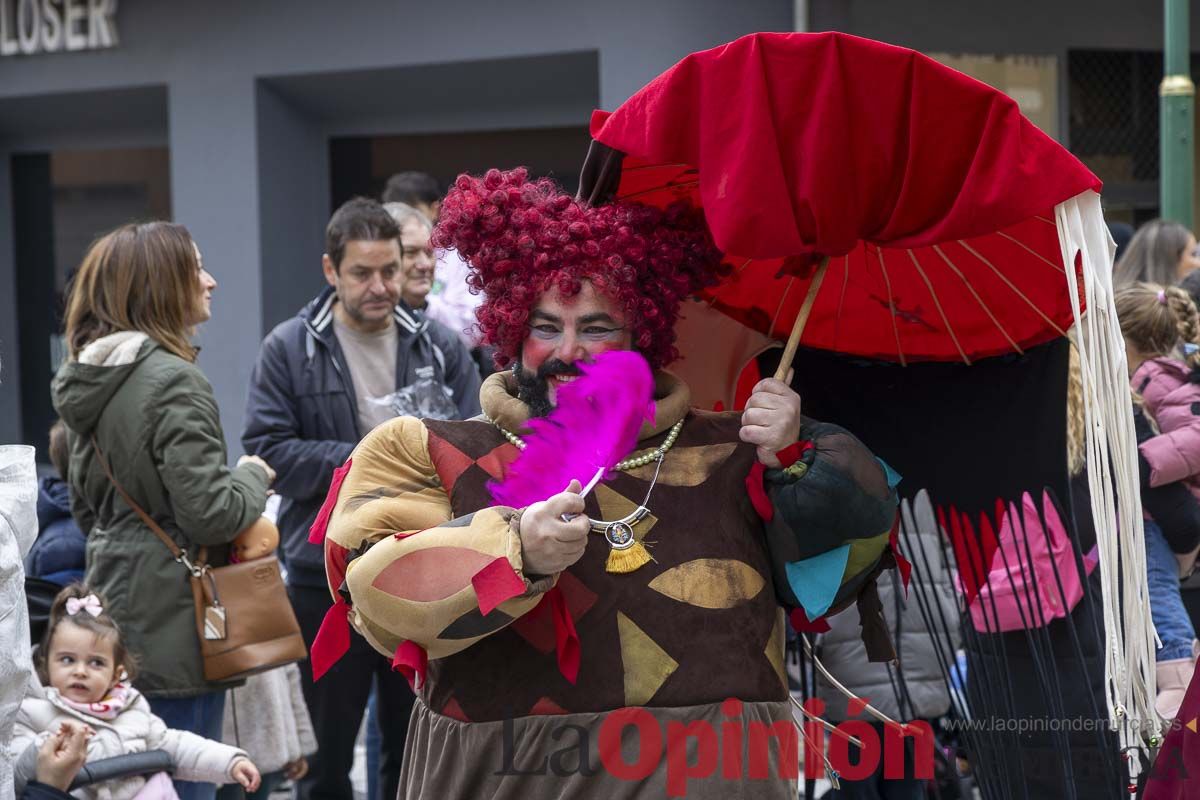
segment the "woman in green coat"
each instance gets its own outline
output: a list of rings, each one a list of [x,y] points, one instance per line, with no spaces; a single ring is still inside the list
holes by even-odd
[[[53,404],[69,429],[72,512],[88,539],[86,581],[101,592],[140,664],[138,687],[169,726],[220,740],[225,687],[205,682],[188,572],[123,500],[98,461],[93,438],[123,489],[193,558],[206,546],[210,563],[222,564],[227,544],[263,511],[273,471],[256,456],[243,456],[234,470],[229,467],[213,389],[195,363],[196,351],[189,340],[198,325],[208,320],[215,281],[202,267],[199,251],[184,226],[161,222],[122,226],[94,242],[74,278],[66,312],[66,336],[70,357],[53,381]],[[181,800],[212,800],[214,786],[176,783]]]

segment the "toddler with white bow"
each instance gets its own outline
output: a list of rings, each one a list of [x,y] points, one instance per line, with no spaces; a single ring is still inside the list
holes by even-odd
[[[16,794],[34,777],[38,747],[67,721],[81,722],[89,728],[88,761],[149,750],[164,750],[171,756],[177,780],[213,783],[237,782],[250,792],[258,788],[260,773],[244,751],[185,731],[169,729],[151,710],[148,701],[130,684],[136,670],[135,658],[125,647],[118,626],[105,611],[102,599],[80,583],[66,587],[55,599],[45,636],[34,658],[45,696],[26,698],[21,705],[10,749],[15,762]],[[110,781],[73,792],[86,800],[173,800],[177,797],[170,776],[160,774]]]

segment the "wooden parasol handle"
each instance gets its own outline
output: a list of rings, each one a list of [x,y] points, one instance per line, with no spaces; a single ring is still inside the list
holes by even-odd
[[[806,296],[795,321],[775,375],[776,380],[784,381],[791,366],[815,299],[824,278],[829,261],[829,256],[823,256],[820,260],[812,279]]]

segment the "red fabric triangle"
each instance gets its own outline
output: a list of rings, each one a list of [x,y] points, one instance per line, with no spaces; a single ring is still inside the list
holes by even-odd
[[[758,514],[765,522],[772,522],[774,514],[774,509],[764,487],[765,467],[761,462],[755,461],[745,482],[751,503]]]
[[[901,576],[906,598],[908,593],[912,569],[912,564],[900,551],[898,540],[899,519],[897,518],[889,534],[889,545]]]
[[[352,466],[352,458],[346,461],[342,466],[334,470],[330,486],[325,499],[310,529],[308,541],[313,544],[321,545],[324,541],[328,523],[337,500],[341,485]]]
[[[576,683],[581,659],[579,638],[572,618],[560,589],[555,585],[546,594],[554,619],[557,660],[561,674],[572,684]]]
[[[574,620],[579,620],[587,613],[597,600],[597,595],[591,590],[571,572],[562,572],[555,586],[561,591],[566,603],[568,611]]]
[[[789,467],[796,463],[807,451],[811,450],[815,447],[811,441],[806,440],[794,443],[783,450],[776,453],[776,457],[780,462],[783,468]]]
[[[979,552],[980,575],[982,575],[984,583],[988,582],[988,574],[991,570],[991,562],[996,553],[998,542],[996,538],[996,529],[991,523],[991,518],[984,513],[979,516],[979,533],[977,537],[970,520],[966,515],[962,515],[962,526],[967,531]]]
[[[465,714],[457,700],[451,697],[446,703],[441,711],[442,715],[463,722],[471,722]]]
[[[951,506],[947,512],[939,507],[937,513],[940,525],[950,539],[952,546],[965,600],[968,606],[973,602],[983,581],[986,581],[986,576],[983,572],[976,544],[970,537],[964,536],[960,517],[957,509]],[[947,526],[947,515],[950,520]]]
[[[351,609],[343,599],[339,599],[327,612],[310,649],[310,660],[314,682],[320,679],[350,648],[350,627],[348,617]]]
[[[541,653],[546,654],[554,649],[553,615],[550,611],[550,602],[547,595],[543,595],[538,604],[528,612],[515,620],[509,627]]]
[[[980,589],[988,580],[993,557],[997,547],[997,539],[991,519],[985,514],[981,515],[978,536],[969,517],[952,506],[949,510],[949,533],[955,554],[958,571],[963,588],[964,598],[968,606],[974,601]],[[939,522],[945,529],[945,516],[939,508]],[[998,504],[997,508],[1003,508],[1003,504]]]
[[[521,451],[510,443],[506,443],[495,448],[477,460],[476,464],[482,468],[495,480],[503,480],[508,466],[519,456]]]
[[[529,715],[560,715],[568,713],[565,709],[548,697],[542,696],[529,711]]]
[[[480,612],[485,616],[502,603],[525,592],[525,584],[511,566],[507,558],[502,556],[495,559],[473,575],[471,582],[476,592]]]
[[[517,619],[508,627],[540,652],[546,655],[555,649],[555,637],[553,615],[550,609],[550,603],[544,594],[541,602],[530,611]],[[556,588],[561,592],[572,619],[579,620],[592,608],[598,596],[570,572],[565,572],[560,575]]]
[[[1200,725],[1197,720],[1200,715],[1200,671],[1197,671],[1190,682],[1176,717],[1176,723],[1169,727],[1145,785],[1143,800],[1182,800],[1189,797],[1197,797],[1200,790],[1200,775],[1192,767],[1200,762],[1200,737],[1197,730]]]
[[[424,685],[428,661],[426,651],[416,643],[404,640],[396,649],[392,662],[392,669],[404,675],[414,692]]]
[[[802,609],[797,608],[792,610],[789,615],[789,620],[792,627],[796,632],[805,633],[826,633],[832,629],[824,616],[819,617],[814,620],[809,621]]]
[[[452,492],[454,487],[462,473],[475,462],[458,448],[444,439],[431,433],[428,437],[428,447],[431,460],[444,486],[448,492]]]
[[[327,538],[324,543],[325,562],[328,583],[333,591],[339,590],[345,580],[347,564],[351,551],[342,547],[332,540]]]

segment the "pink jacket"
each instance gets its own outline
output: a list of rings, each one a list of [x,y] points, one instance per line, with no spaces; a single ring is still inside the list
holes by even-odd
[[[969,607],[974,628],[979,632],[994,633],[1041,627],[1070,613],[1084,596],[1084,580],[1080,576],[1070,536],[1047,492],[1042,493],[1042,518],[1035,499],[1027,492],[1022,495],[1020,506],[1011,502],[999,523],[996,544],[987,578]],[[1097,565],[1097,558],[1090,552],[1083,557],[1084,570],[1089,576]],[[981,540],[988,538],[981,532]]]
[[[1131,381],[1132,388],[1142,396],[1147,414],[1155,421],[1161,433],[1141,444],[1139,450],[1150,466],[1150,484],[1155,487],[1184,480],[1194,495],[1200,498],[1200,384],[1189,382],[1190,367],[1175,358],[1162,357],[1146,361],[1136,370]]]

